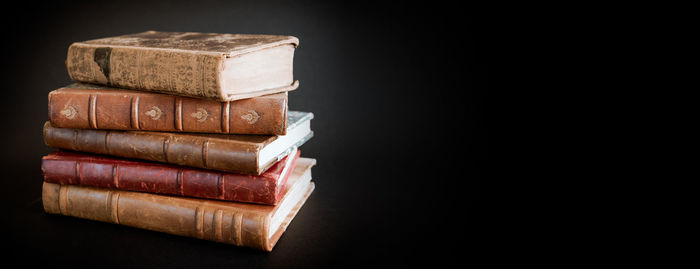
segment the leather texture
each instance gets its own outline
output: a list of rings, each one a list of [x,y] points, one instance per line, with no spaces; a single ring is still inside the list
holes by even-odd
[[[57,151],[42,158],[42,172],[45,182],[124,190],[231,201],[274,205],[278,203],[282,193],[281,190],[289,177],[300,155],[300,150],[293,155],[288,156],[279,161],[264,173],[258,176],[228,173],[149,162],[142,162],[91,154],[73,152]],[[288,159],[290,172],[286,173],[282,179],[282,172],[287,167]]]
[[[180,133],[137,131],[115,131],[84,129],[62,128],[53,127],[47,120],[43,130],[45,144],[50,147],[67,150],[85,152],[166,163],[212,170],[260,175],[275,163],[271,162],[264,167],[258,167],[259,152],[266,145],[275,140],[278,136],[254,135],[233,135]]]
[[[45,212],[123,225],[177,235],[197,238],[241,246],[271,251],[314,189],[313,182],[307,183],[305,192],[276,231],[269,231],[271,217],[279,206],[261,205],[171,196],[155,194],[115,190],[74,185],[62,185],[54,183],[43,182],[42,201]],[[306,175],[310,178],[311,168],[315,163],[314,159],[300,158],[285,189],[285,195],[291,186]]]
[[[270,135],[285,135],[287,128],[287,92],[228,102],[183,97],[171,95],[97,86],[90,84],[76,83],[50,92],[48,96],[49,119],[53,126],[61,128],[99,129],[116,130],[135,130],[202,133],[257,134]]]
[[[248,53],[279,46],[298,47],[299,39],[292,36],[266,35],[227,34],[184,32],[163,32],[149,31],[141,33],[97,39],[74,43],[69,46],[66,61],[66,68],[72,80],[103,85],[111,85],[116,87],[161,92],[176,95],[225,101],[256,96],[295,89],[298,84],[292,80],[273,87],[258,88],[242,95],[227,95],[222,88],[222,73],[227,59]]]
[[[169,49],[204,52],[210,52],[218,54],[224,54],[230,57],[245,53],[285,44],[291,44],[296,47],[299,43],[298,38],[292,36],[276,35],[246,34],[209,33],[189,32],[172,32],[146,31],[146,32],[96,39],[82,42],[87,44],[121,46],[146,48]]]

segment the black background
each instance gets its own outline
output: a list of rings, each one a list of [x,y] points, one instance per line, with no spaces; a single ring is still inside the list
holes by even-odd
[[[406,4],[334,3],[295,1],[200,1],[127,2],[100,2],[20,3],[2,18],[4,27],[3,74],[0,112],[4,121],[1,133],[2,151],[2,239],[10,249],[11,260],[27,265],[44,264],[94,267],[319,267],[372,264],[379,262],[412,264],[421,261],[451,263],[465,258],[463,247],[473,246],[484,231],[481,219],[484,197],[480,190],[485,180],[482,175],[488,161],[487,130],[484,110],[488,85],[487,40],[476,31],[481,28],[469,9],[453,6]],[[271,253],[115,225],[43,213],[41,202],[40,158],[53,150],[44,145],[41,130],[47,118],[47,92],[70,83],[64,64],[67,48],[72,42],[139,32],[149,30],[294,35],[301,41],[295,53],[294,75],[300,82],[300,88],[290,93],[290,109],[314,112],[312,124],[315,136],[301,148],[302,156],[317,158],[318,164],[312,171],[316,189]]]

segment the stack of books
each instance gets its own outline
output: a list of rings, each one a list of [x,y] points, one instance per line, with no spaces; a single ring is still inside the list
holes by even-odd
[[[46,145],[59,150],[42,158],[43,187],[42,196],[44,210],[48,212],[271,251],[291,221],[314,189],[310,173],[317,160],[300,157],[299,147],[313,136],[310,124],[313,113],[288,110],[288,92],[299,87],[293,77],[293,56],[299,40],[291,36],[227,34],[150,31],[141,33],[73,43],[69,48],[66,63],[69,75],[75,83],[52,91],[48,96],[49,121],[44,124],[43,134]]]

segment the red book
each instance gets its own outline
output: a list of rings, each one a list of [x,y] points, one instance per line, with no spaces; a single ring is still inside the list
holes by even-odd
[[[275,205],[280,201],[282,190],[300,155],[300,151],[296,150],[276,163],[261,175],[249,175],[199,169],[195,169],[188,167],[123,159],[83,153],[59,151],[50,154],[42,158],[42,171],[45,182],[116,189],[132,191],[154,193],[241,202]]]

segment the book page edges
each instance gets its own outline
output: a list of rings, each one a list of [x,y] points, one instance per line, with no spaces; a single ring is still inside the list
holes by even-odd
[[[303,138],[299,140],[289,147],[275,157],[271,159],[265,164],[260,166],[259,174],[264,173],[270,167],[283,158],[287,156],[296,149],[305,143],[313,137],[313,131],[308,132]],[[258,151],[256,157],[259,163],[261,159],[260,152],[262,151]]]
[[[168,90],[150,89],[146,91],[158,92],[175,95],[223,101],[231,101],[255,97],[270,94],[295,90],[299,84],[298,80],[293,81],[291,85],[260,90],[251,92],[237,93],[233,94],[225,91],[222,86],[223,76],[224,74],[223,69],[227,58],[236,57],[245,54],[283,45],[291,44],[296,48],[299,44],[297,37],[290,37],[289,39],[260,45],[260,46],[227,52],[216,52],[167,48],[161,48],[100,44],[93,44],[81,42],[74,42],[69,46],[66,66],[71,80],[80,81],[72,72],[74,68],[70,68],[71,64],[71,54],[72,48],[83,47],[88,47],[94,49],[107,47],[121,49],[151,51],[162,51],[170,53],[178,53],[194,55],[203,55],[212,56],[218,58],[218,62],[216,66],[218,78],[218,82],[215,89],[218,96],[202,96],[191,94],[184,94]],[[110,78],[108,78],[101,73],[92,72],[101,77],[92,78],[97,81],[82,81],[88,83],[94,83],[103,84],[110,82]],[[90,61],[89,65],[94,65],[89,69],[99,69],[96,63]]]
[[[267,89],[251,92],[233,94],[225,93],[222,91],[220,91],[221,94],[220,99],[226,101],[232,101],[249,98],[272,94],[283,92],[288,92],[297,89],[299,86],[299,80],[295,80],[291,85],[280,87]]]
[[[296,216],[309,197],[315,189],[315,185],[314,182],[309,182],[306,192],[302,198],[295,206],[277,230],[268,240],[268,243],[265,250],[270,252],[273,248],[279,240],[291,222]]]
[[[276,231],[270,235],[269,229],[270,219],[276,208],[271,206],[190,198],[126,191],[115,191],[98,188],[67,185],[62,185],[54,183],[43,182],[42,199],[44,211],[49,213],[113,223],[143,229],[227,243],[239,243],[226,241],[203,235],[188,235],[190,229],[184,229],[188,232],[171,232],[163,226],[150,226],[148,222],[135,222],[138,224],[133,226],[133,218],[134,214],[130,214],[132,218],[123,223],[119,219],[121,215],[117,209],[121,203],[119,196],[124,196],[126,203],[131,203],[132,209],[135,201],[153,201],[157,204],[172,205],[176,208],[184,208],[179,212],[173,214],[182,214],[189,211],[199,212],[195,218],[203,216],[207,211],[218,210],[228,211],[232,214],[243,214],[252,221],[256,220],[258,227],[254,229],[259,236],[254,236],[248,245],[243,241],[244,246],[271,251],[274,246],[315,188],[315,184],[311,180],[311,169],[315,163],[315,159],[305,158],[300,158],[298,167],[294,169],[296,180],[286,185],[285,194],[286,196],[295,183],[305,184],[299,188],[306,188],[304,194],[287,215]],[[98,195],[97,199],[102,199],[98,196],[108,196],[110,207],[97,210],[80,211],[94,207],[86,204],[78,205],[78,211],[72,212],[68,206],[69,200],[81,199],[69,194],[70,190],[76,190],[78,197],[87,197],[92,191]],[[178,231],[182,227],[176,226],[173,231]],[[200,228],[195,227],[201,233],[205,231]],[[210,226],[215,225],[213,223],[205,225]],[[298,182],[303,179],[307,182]],[[174,201],[173,205],[168,201]]]

